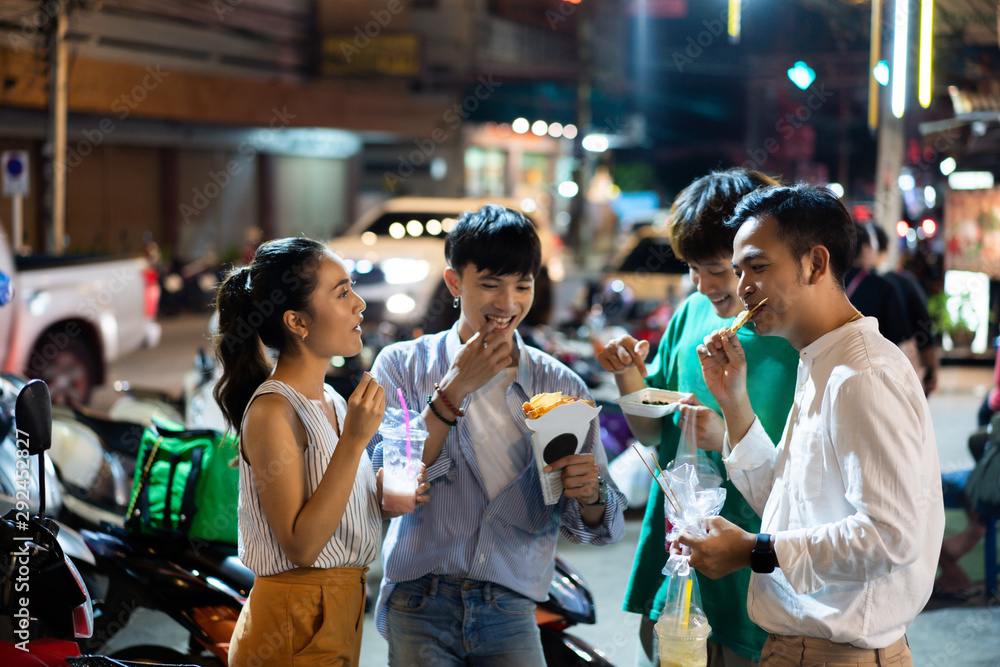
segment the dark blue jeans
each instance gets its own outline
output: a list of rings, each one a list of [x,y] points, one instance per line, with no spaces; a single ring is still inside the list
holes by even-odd
[[[393,667],[439,667],[459,665],[546,667],[535,617],[536,602],[497,584],[432,575],[427,575],[417,580],[397,584],[388,602],[388,616],[389,664]]]

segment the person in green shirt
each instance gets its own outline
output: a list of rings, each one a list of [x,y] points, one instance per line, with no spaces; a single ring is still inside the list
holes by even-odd
[[[688,297],[673,315],[648,370],[645,363],[649,344],[626,335],[610,341],[598,356],[602,367],[613,374],[622,396],[648,386],[692,394],[681,401],[688,407],[659,419],[625,415],[635,438],[647,446],[658,446],[658,461],[663,468],[675,458],[685,419],[693,420],[699,447],[718,450],[709,453],[728,492],[721,515],[750,532],[759,532],[760,518],[726,477],[721,455],[724,427],[719,407],[705,383],[696,347],[717,329],[731,325],[733,318],[743,310],[732,265],[734,231],[723,225],[742,197],[757,188],[776,183],[760,172],[732,169],[700,177],[687,186],[673,203],[668,228],[671,244],[676,255],[687,263],[697,292]],[[715,581],[697,573],[702,603],[713,633],[709,642],[709,667],[751,665],[757,662],[768,634],[750,621],[746,607],[750,570],[745,568]],[[637,666],[659,665],[653,625],[665,603],[666,587],[662,570],[666,561],[664,497],[658,484],[652,484],[623,609],[642,615]],[[748,325],[737,333],[751,363],[748,373],[748,389],[764,427],[773,440],[779,440],[794,397],[798,352],[782,338],[758,336]]]

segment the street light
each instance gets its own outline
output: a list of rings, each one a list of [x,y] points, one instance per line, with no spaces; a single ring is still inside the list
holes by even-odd
[[[728,13],[727,30],[730,43],[734,44],[738,44],[740,40],[741,28],[741,11],[742,0],[728,0]]]
[[[894,12],[893,59],[893,70],[891,96],[891,107],[893,115],[897,118],[902,118],[905,110],[906,96],[907,61],[908,24],[909,12],[909,0],[896,0]]]
[[[921,0],[919,55],[918,86],[918,99],[922,107],[926,108],[930,105],[932,90],[931,82],[932,72],[932,44],[933,38],[932,23],[934,8],[934,0]]]
[[[868,120],[868,127],[870,131],[874,132],[878,126],[879,114],[879,89],[877,84],[885,85],[878,77],[877,71],[884,61],[881,60],[881,43],[882,39],[881,26],[882,22],[881,15],[881,8],[882,0],[873,0],[871,10],[869,67],[871,72],[871,77],[869,81]],[[886,64],[885,71],[885,81],[888,81],[888,68]]]
[[[582,145],[585,150],[596,153],[601,153],[608,150],[610,143],[606,135],[598,134],[590,134],[583,138]]]
[[[564,181],[558,186],[557,190],[560,195],[568,199],[576,196],[579,191],[578,185],[572,181]]]

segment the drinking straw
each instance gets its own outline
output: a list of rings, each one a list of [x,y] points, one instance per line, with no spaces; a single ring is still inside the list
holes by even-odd
[[[684,591],[682,624],[682,629],[688,629],[689,625],[689,620],[690,604],[692,589],[692,578],[687,578]]]
[[[406,446],[407,444],[406,452],[408,460],[412,458],[411,448],[410,427],[410,423],[408,409],[401,387],[397,387],[397,394],[401,403],[403,411],[406,437]]]

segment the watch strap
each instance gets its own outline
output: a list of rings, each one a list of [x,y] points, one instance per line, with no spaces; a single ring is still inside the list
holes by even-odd
[[[759,533],[756,535],[754,547],[751,553],[751,568],[753,572],[764,574],[772,573],[777,565],[777,557],[773,546],[771,542],[771,534]]]

